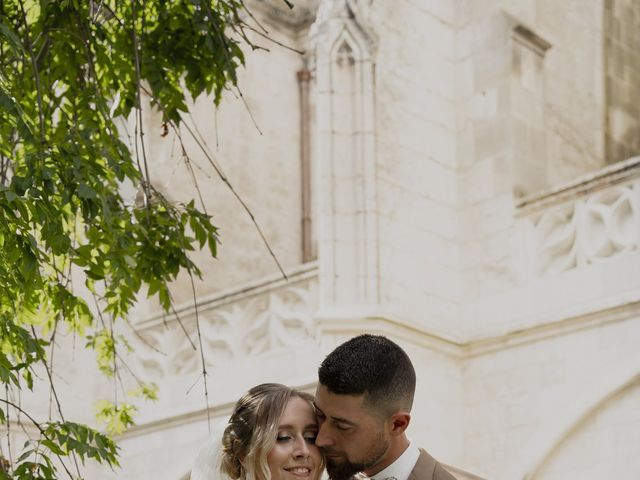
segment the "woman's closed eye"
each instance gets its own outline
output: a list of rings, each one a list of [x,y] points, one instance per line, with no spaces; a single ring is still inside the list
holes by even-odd
[[[277,438],[277,442],[285,442],[293,439],[292,435],[291,435],[287,433],[278,433]]]
[[[276,439],[277,442],[282,443],[295,439],[293,434],[285,433],[279,433]],[[317,436],[317,432],[313,431],[303,433],[303,437],[305,441],[310,443],[314,443]]]

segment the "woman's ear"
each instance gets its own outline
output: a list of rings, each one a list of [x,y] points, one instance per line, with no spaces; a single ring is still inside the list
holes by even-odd
[[[390,431],[391,435],[400,435],[404,433],[409,425],[411,417],[410,413],[401,411],[394,414],[390,417],[391,430]]]

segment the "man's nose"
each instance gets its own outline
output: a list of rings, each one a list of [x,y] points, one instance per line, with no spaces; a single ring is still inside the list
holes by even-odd
[[[333,445],[333,440],[330,436],[328,432],[328,428],[326,428],[326,424],[323,423],[320,427],[317,435],[315,441],[316,446],[321,447],[325,447]]]

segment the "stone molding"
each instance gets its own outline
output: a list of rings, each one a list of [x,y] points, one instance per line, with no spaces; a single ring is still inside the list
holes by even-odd
[[[518,215],[527,215],[550,207],[557,204],[562,203],[579,196],[640,176],[640,156],[636,156],[589,173],[550,189],[520,198],[516,205]]]
[[[240,299],[244,299],[281,288],[291,282],[317,277],[317,264],[315,260],[287,270],[287,279],[283,278],[281,274],[276,274],[260,278],[253,281],[198,298],[196,305],[191,301],[175,306],[171,315],[155,314],[135,322],[136,327],[145,328],[175,320],[176,314],[180,316],[194,314],[196,309],[201,312],[231,304]]]
[[[467,341],[448,338],[440,334],[417,327],[408,320],[400,317],[389,311],[363,308],[345,309],[318,308],[317,299],[309,298],[310,293],[300,294],[303,285],[317,285],[318,276],[317,267],[312,263],[296,274],[290,274],[291,287],[280,279],[273,279],[269,282],[256,282],[253,288],[244,287],[236,292],[226,292],[216,297],[211,297],[196,306],[182,306],[180,318],[188,318],[197,310],[204,316],[200,319],[205,323],[212,318],[226,317],[227,323],[233,316],[230,312],[255,312],[255,317],[240,320],[244,326],[247,322],[264,328],[270,313],[252,307],[243,310],[242,306],[256,306],[255,299],[280,298],[288,292],[298,292],[293,296],[298,300],[306,296],[307,302],[304,310],[308,316],[305,320],[307,338],[316,343],[324,336],[357,334],[363,331],[391,336],[434,351],[462,360],[476,357],[561,335],[567,335],[580,330],[597,328],[607,324],[631,320],[640,316],[640,299],[617,305],[610,305],[588,313],[564,317],[558,321],[551,321],[525,328],[516,329]],[[140,333],[158,343],[171,343],[170,337],[181,337],[178,342],[181,346],[171,358],[171,363],[187,351],[192,352],[175,316],[166,317],[167,325],[155,317],[141,323]],[[142,362],[143,369],[173,375],[185,372],[172,372],[170,365],[163,367],[157,353],[147,351]],[[267,352],[267,348],[254,349],[250,344],[237,346],[235,351],[248,352],[255,356]],[[276,307],[270,311],[276,322],[283,318],[272,313],[281,311]],[[200,367],[197,363],[189,364],[191,372]],[[302,321],[295,315],[291,315],[294,322]],[[228,340],[221,340],[221,344],[227,348]],[[208,310],[216,312],[212,316],[207,315]],[[226,358],[213,354],[221,361]],[[149,350],[147,346],[140,345],[141,349]],[[198,360],[193,352],[194,361]]]
[[[501,334],[487,336],[469,341],[460,345],[464,351],[463,356],[468,359],[481,356],[551,338],[568,335],[586,329],[595,329],[609,324],[633,320],[640,318],[640,298],[635,301],[619,305],[607,307],[584,314],[569,316],[557,321],[552,321],[524,328],[511,330]]]

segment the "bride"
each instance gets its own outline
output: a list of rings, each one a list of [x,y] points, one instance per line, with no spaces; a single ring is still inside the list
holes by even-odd
[[[191,476],[191,480],[212,480],[220,478],[235,480],[319,480],[324,468],[324,460],[315,442],[318,429],[318,425],[311,395],[280,384],[266,383],[254,387],[238,400],[222,436],[222,444],[217,463],[219,467],[217,472],[209,468],[195,468]],[[198,463],[212,464],[211,458],[200,458]],[[207,451],[207,456],[212,456],[211,451]]]

